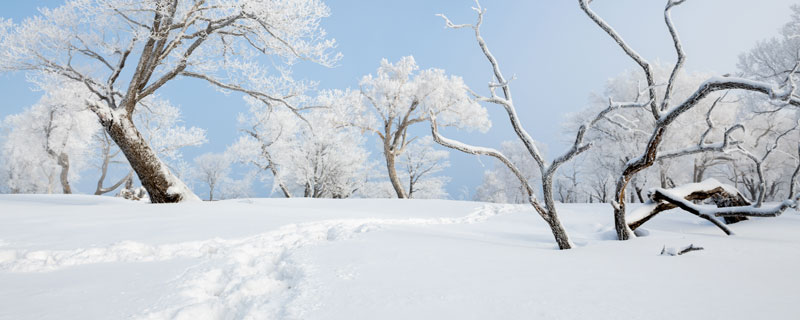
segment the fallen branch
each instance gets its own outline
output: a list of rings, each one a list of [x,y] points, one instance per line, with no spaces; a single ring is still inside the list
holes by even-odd
[[[723,184],[714,179],[708,179],[702,182],[689,184],[670,189],[654,189],[649,192],[648,196],[649,200],[646,204],[635,211],[628,217],[628,225],[631,230],[636,229],[654,217],[659,213],[679,207],[674,201],[670,201],[666,197],[667,193],[674,197],[679,197],[688,202],[697,201],[703,201],[709,199],[719,208],[736,207],[747,207],[752,204],[740,193],[735,188]],[[725,217],[725,223],[730,224],[747,219],[743,217]]]
[[[649,196],[651,200],[642,208],[650,211],[645,214],[640,213],[631,219],[637,228],[658,213],[673,208],[678,208],[711,222],[728,235],[732,235],[734,233],[716,218],[769,217],[777,217],[790,208],[797,208],[797,204],[800,199],[800,194],[779,204],[772,207],[759,207],[753,205],[726,207],[712,207],[699,205],[692,202],[691,195],[712,194],[710,195],[724,196],[728,199],[735,199],[742,195],[733,189],[721,184],[712,178],[700,183],[687,185],[671,189],[656,188],[651,190]],[[701,186],[707,187],[714,184],[719,184],[719,186],[710,190],[692,189]]]
[[[677,256],[685,254],[693,251],[697,251],[704,250],[704,248],[702,247],[696,247],[692,244],[689,245],[689,246],[679,251],[677,251],[673,248],[666,248],[666,246],[663,247],[661,252],[660,255],[675,256]]]

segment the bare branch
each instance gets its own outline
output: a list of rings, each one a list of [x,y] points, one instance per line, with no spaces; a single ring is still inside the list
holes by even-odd
[[[665,111],[669,105],[670,100],[677,76],[685,61],[685,56],[680,39],[674,26],[671,17],[671,9],[676,6],[681,4],[686,0],[668,0],[664,13],[665,22],[669,30],[678,58],[670,76],[661,106],[661,111]]]
[[[589,0],[578,0],[581,8],[589,17],[593,21],[615,41],[625,53],[641,67],[644,72],[648,87],[649,97],[652,115],[657,120],[660,116],[660,112],[657,105],[656,100],[655,82],[651,66],[641,55],[628,45],[620,35],[606,22],[595,13],[589,6]]]
[[[537,212],[545,221],[549,221],[549,215],[536,198],[534,189],[533,188],[519,169],[504,155],[499,151],[495,149],[470,145],[444,137],[439,134],[435,115],[431,115],[431,130],[434,141],[446,147],[470,154],[477,155],[484,155],[496,158],[512,171],[526,191],[529,201],[534,207]]]

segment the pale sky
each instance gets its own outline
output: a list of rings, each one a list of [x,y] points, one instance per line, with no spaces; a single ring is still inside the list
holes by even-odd
[[[580,9],[577,0],[485,0],[480,3],[487,9],[483,29],[483,35],[507,76],[516,75],[512,88],[522,123],[535,139],[547,145],[552,155],[562,150],[566,139],[560,125],[567,113],[585,108],[591,93],[601,93],[606,80],[636,66],[611,39],[591,22]],[[322,23],[331,38],[335,38],[344,57],[335,69],[306,64],[295,67],[295,78],[319,81],[321,88],[355,88],[363,75],[374,72],[382,57],[394,61],[405,55],[413,55],[422,68],[442,68],[451,74],[462,76],[475,91],[484,92],[491,75],[489,67],[469,30],[448,30],[435,14],[444,13],[456,23],[474,23],[475,15],[469,8],[475,4],[471,0],[326,1],[333,14]],[[673,10],[673,19],[681,35],[687,56],[687,70],[722,74],[736,71],[738,56],[760,40],[775,36],[790,16],[790,0],[690,0]],[[226,96],[209,89],[207,84],[193,80],[180,80],[167,85],[160,94],[182,108],[185,124],[206,129],[210,143],[183,151],[187,161],[204,152],[221,152],[237,138],[236,115],[247,110],[244,102],[237,96]],[[674,63],[675,55],[663,18],[664,0],[595,0],[591,6],[605,19],[640,53],[651,62]],[[494,166],[494,159],[482,159],[452,151],[451,166],[444,174],[453,177],[447,189],[455,200],[461,198],[466,187],[471,197],[485,170]],[[31,91],[23,74],[0,75],[0,118],[19,112],[36,101],[41,93]],[[502,111],[497,106],[487,105],[494,126],[487,134],[445,131],[446,135],[480,145],[499,147],[501,141],[515,138]],[[36,7],[53,7],[62,1],[5,1],[0,4],[0,15],[17,21],[36,13]],[[87,174],[76,187],[83,192],[93,190],[93,175]],[[380,151],[375,143],[366,145],[376,157]],[[420,125],[418,132],[426,135],[428,126]],[[265,196],[268,189],[258,188],[259,196]]]

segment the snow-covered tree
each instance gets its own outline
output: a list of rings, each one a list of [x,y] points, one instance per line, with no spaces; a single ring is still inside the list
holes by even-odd
[[[769,200],[776,200],[781,196],[792,199],[796,175],[792,173],[800,159],[797,153],[800,142],[796,133],[778,137],[795,127],[800,117],[800,112],[795,108],[785,108],[785,103],[757,95],[751,94],[742,99],[752,115],[745,117],[744,121],[749,130],[743,144],[746,151],[737,163],[731,165],[733,180],[737,185],[741,185],[754,200],[760,197]],[[795,83],[800,79],[796,71],[800,49],[800,5],[793,5],[790,21],[785,24],[777,36],[759,42],[750,50],[740,56],[739,68],[744,75],[779,86],[784,85],[788,79]],[[759,158],[765,156],[761,166],[750,155]],[[762,167],[760,176],[757,167]],[[772,148],[776,152],[766,152]],[[762,177],[766,181],[761,181],[757,177]]]
[[[503,203],[528,203],[528,195],[526,191],[526,187],[515,177],[513,172],[505,165],[501,163],[495,163],[492,169],[485,172],[482,183],[477,187],[474,199],[480,201]],[[503,154],[518,168],[528,184],[535,185],[540,179],[540,174],[536,169],[536,164],[530,156],[522,143],[518,141],[506,141],[501,144],[500,152]]]
[[[780,87],[770,83],[728,76],[710,78],[696,87],[685,99],[679,100],[673,96],[686,57],[678,34],[671,18],[671,10],[685,1],[683,0],[668,0],[664,13],[664,20],[672,38],[674,47],[678,57],[662,94],[657,93],[658,87],[651,64],[631,47],[611,26],[594,12],[589,6],[590,0],[579,0],[579,5],[586,15],[606,34],[641,68],[645,79],[645,93],[642,100],[646,102],[654,123],[653,131],[648,135],[646,146],[633,158],[625,164],[617,180],[614,198],[611,204],[614,210],[615,226],[618,238],[623,241],[634,237],[633,231],[627,220],[625,198],[627,186],[636,174],[651,167],[660,160],[701,153],[726,150],[729,146],[731,129],[726,130],[720,143],[709,143],[705,134],[699,137],[698,142],[687,147],[666,152],[659,150],[663,142],[667,140],[669,129],[676,128],[677,120],[698,106],[703,99],[714,96],[716,92],[728,90],[741,90],[760,94],[786,105],[800,106],[800,100],[795,95],[796,88],[792,76],[797,68],[792,69]],[[738,216],[763,214],[763,212],[755,212],[748,208],[734,210]],[[796,204],[787,202],[780,212]],[[689,206],[682,206],[685,210],[694,213]],[[714,214],[721,216],[728,214],[720,211]],[[714,123],[706,117],[710,128]],[[679,202],[686,199],[674,199]]]
[[[164,85],[177,77],[190,77],[204,80],[222,89],[239,92],[267,102],[293,107],[285,103],[286,96],[274,84],[275,76],[261,60],[265,55],[289,65],[300,59],[330,65],[339,57],[328,54],[336,43],[326,39],[319,20],[329,15],[329,9],[320,0],[297,0],[275,1],[247,0],[212,1],[168,0],[131,1],[127,0],[69,0],[58,8],[41,10],[41,15],[16,24],[6,20],[0,23],[0,71],[23,70],[35,74],[54,74],[84,85],[93,94],[86,104],[118,146],[150,195],[151,202],[174,202],[198,198],[168,168],[134,125],[134,112],[143,100],[157,93]],[[280,69],[279,78],[285,78],[289,72]]]
[[[86,91],[79,84],[72,82],[55,81],[50,79],[42,82],[43,89],[47,91],[37,103],[19,114],[9,116],[2,122],[8,133],[0,151],[7,179],[3,179],[9,191],[16,193],[51,193],[55,191],[55,184],[59,182],[62,193],[73,193],[70,181],[79,179],[81,170],[86,167],[90,152],[90,141],[93,134],[100,129],[96,119],[82,101],[86,96]]]
[[[210,153],[206,153],[199,156],[194,159],[196,172],[194,173],[198,180],[208,186],[209,192],[209,196],[208,200],[213,201],[215,189],[227,178],[230,172],[230,160],[224,154]]]
[[[594,198],[599,201],[608,201],[607,190],[609,176],[617,176],[631,159],[635,158],[642,149],[647,146],[649,136],[656,124],[649,110],[645,108],[626,109],[626,110],[609,115],[606,120],[598,123],[587,135],[586,140],[591,142],[595,147],[583,154],[580,160],[586,172],[592,173],[584,177],[593,190]],[[707,99],[700,102],[675,122],[675,126],[681,128],[681,134],[666,136],[660,144],[659,150],[666,152],[694,144],[704,134],[707,141],[720,140],[726,130],[735,126],[740,106],[738,99],[718,93],[715,99]],[[658,160],[648,169],[638,173],[631,179],[628,192],[630,201],[645,201],[644,191],[651,187],[666,188],[681,184],[702,181],[711,167],[723,165],[732,158],[728,155],[717,152],[705,152],[688,155],[683,157],[665,158]],[[642,85],[647,79],[639,72],[629,70],[607,81],[602,97],[593,95],[593,104],[585,110],[572,115],[565,125],[571,131],[580,126],[583,121],[608,106],[609,101],[638,101],[645,105],[643,97],[646,91]],[[695,88],[711,76],[701,73],[680,72],[673,87],[672,98],[677,99],[684,99],[693,93]],[[668,81],[672,70],[660,64],[655,64],[651,66],[655,81],[664,83]],[[661,86],[656,89],[658,95],[663,96],[665,87]],[[684,168],[694,168],[691,171]]]
[[[181,110],[174,106],[166,100],[156,96],[152,96],[140,101],[140,107],[134,111],[134,123],[144,138],[152,147],[156,153],[172,171],[182,179],[181,173],[184,168],[188,167],[188,163],[183,159],[181,150],[186,147],[199,146],[206,142],[205,130],[195,127],[187,127],[183,125]],[[97,195],[112,192],[128,179],[132,177],[133,172],[125,159],[118,156],[120,151],[104,130],[95,134],[94,142],[97,146],[98,151],[100,175],[95,193]],[[108,171],[113,164],[129,172],[127,175],[123,176],[109,187],[104,187]]]
[[[448,177],[440,176],[435,175],[449,166],[449,153],[444,150],[436,150],[433,146],[433,141],[430,136],[426,136],[408,145],[407,149],[401,156],[398,164],[402,169],[401,180],[407,179],[408,190],[403,189],[408,198],[429,198],[434,199],[447,197],[447,193],[444,188],[449,179]]]
[[[786,109],[768,115],[760,114],[755,114],[744,122],[748,130],[743,136],[742,142],[737,147],[734,160],[729,167],[736,172],[731,175],[734,183],[742,188],[756,206],[760,206],[766,200],[777,200],[782,196],[787,197],[781,193],[788,192],[790,182],[788,178],[792,176],[791,172],[795,169],[797,160],[798,134],[797,111]]]
[[[284,197],[302,196],[307,197],[346,198],[361,190],[368,180],[372,170],[372,164],[369,160],[369,154],[363,147],[365,140],[358,128],[342,125],[342,118],[359,100],[359,93],[355,92],[334,90],[320,92],[317,98],[298,102],[299,106],[308,105],[293,111],[272,108],[268,105],[250,99],[250,109],[248,114],[240,116],[240,124],[244,135],[228,150],[242,163],[254,166],[273,179],[273,190],[280,190]]]
[[[494,81],[489,84],[490,97],[475,95],[477,100],[498,105],[505,109],[513,129],[519,140],[523,144],[528,155],[535,163],[541,177],[541,186],[544,203],[540,202],[528,177],[524,175],[518,166],[499,150],[471,145],[444,137],[438,132],[438,119],[434,114],[431,118],[431,128],[434,141],[446,147],[458,150],[470,154],[491,156],[502,162],[509,169],[520,184],[524,187],[527,201],[548,225],[560,249],[569,249],[573,246],[558,216],[554,198],[554,178],[560,166],[569,161],[589,148],[590,144],[583,142],[586,131],[599,121],[603,120],[607,114],[617,109],[628,107],[638,107],[634,104],[629,105],[610,103],[608,107],[586,122],[578,128],[573,145],[565,153],[551,161],[546,161],[533,139],[523,127],[517,115],[514,101],[511,97],[511,87],[500,68],[496,59],[489,49],[481,34],[480,29],[485,11],[476,0],[476,5],[473,9],[477,12],[478,20],[474,25],[468,24],[455,25],[446,16],[440,15],[445,21],[447,27],[456,29],[469,28],[473,30],[479,46],[491,66]],[[500,95],[496,94],[498,89],[502,91]]]
[[[440,125],[485,131],[491,126],[486,109],[472,99],[462,78],[455,76],[448,76],[444,70],[432,68],[420,71],[413,57],[407,56],[394,63],[383,60],[375,75],[367,75],[360,81],[361,92],[366,102],[358,108],[353,108],[351,112],[360,116],[353,117],[349,124],[376,135],[380,140],[389,178],[398,198],[409,198],[408,191],[402,182],[397,167],[397,159],[403,155],[407,148],[417,137],[408,131],[416,124],[429,121],[433,115],[437,118]]]

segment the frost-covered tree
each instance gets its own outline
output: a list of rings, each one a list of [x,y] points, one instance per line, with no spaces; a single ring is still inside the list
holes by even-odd
[[[800,100],[795,95],[796,88],[792,76],[797,69],[796,64],[780,87],[766,82],[734,77],[713,77],[698,85],[690,95],[684,99],[679,100],[672,96],[686,58],[678,33],[671,19],[671,10],[686,1],[682,0],[668,0],[664,13],[664,20],[672,38],[674,47],[678,57],[662,94],[657,93],[657,84],[651,64],[631,47],[611,26],[594,12],[589,6],[590,0],[578,0],[580,7],[589,18],[623,50],[642,70],[645,80],[645,93],[643,99],[647,104],[654,123],[654,129],[648,136],[646,145],[637,156],[626,162],[617,181],[612,206],[614,210],[615,226],[618,238],[623,241],[635,236],[626,216],[626,188],[636,174],[651,167],[660,159],[674,158],[699,153],[724,150],[728,147],[730,129],[726,131],[722,142],[716,143],[707,142],[705,134],[699,138],[699,142],[688,147],[666,152],[659,150],[663,142],[667,139],[670,128],[674,129],[681,116],[694,109],[703,99],[714,96],[715,92],[729,90],[741,90],[760,94],[786,105],[800,106]],[[701,216],[712,222],[716,222],[714,217],[729,216],[764,215],[764,211],[755,211],[749,207],[732,210],[722,210],[704,216],[683,198],[671,199],[673,204],[679,203],[684,210]],[[796,204],[788,201],[771,213],[780,212]]]
[[[456,29],[469,28],[473,30],[478,44],[489,63],[493,74],[493,81],[488,84],[490,96],[481,96],[474,94],[476,99],[483,102],[495,104],[502,107],[507,113],[513,129],[519,140],[524,146],[528,156],[534,161],[541,177],[541,190],[544,203],[539,200],[533,186],[519,168],[504,154],[499,150],[471,145],[444,137],[438,132],[438,120],[434,114],[431,119],[431,130],[435,141],[443,146],[471,154],[491,156],[502,162],[513,174],[525,190],[526,200],[549,226],[557,244],[560,249],[569,249],[573,246],[558,216],[554,198],[554,178],[560,166],[569,161],[589,148],[590,144],[583,141],[586,131],[598,122],[604,119],[607,114],[617,109],[629,107],[634,108],[639,105],[610,103],[608,107],[586,122],[578,128],[573,145],[563,154],[550,161],[546,161],[533,139],[524,128],[517,115],[514,101],[511,96],[511,86],[503,74],[496,59],[489,49],[481,34],[480,29],[485,11],[476,0],[476,5],[473,9],[477,12],[478,20],[474,25],[468,24],[455,25],[446,16],[440,15],[445,21],[447,27]],[[502,93],[497,94],[498,88]]]
[[[224,154],[206,153],[199,156],[194,159],[195,165],[195,172],[194,174],[197,179],[209,187],[209,200],[213,202],[215,189],[227,178],[230,172],[230,161]]]
[[[656,124],[648,108],[625,109],[627,110],[609,115],[606,120],[598,123],[587,135],[586,140],[591,142],[595,147],[583,154],[580,160],[589,175],[583,178],[588,180],[598,201],[607,202],[607,189],[609,176],[615,176],[647,145],[648,139]],[[727,129],[735,127],[740,106],[737,99],[723,94],[717,94],[715,99],[707,99],[700,102],[674,123],[675,127],[680,127],[681,133],[665,137],[658,148],[665,152],[675,150],[694,143],[704,134],[706,141],[720,140]],[[661,158],[649,168],[634,175],[630,182],[630,187],[628,191],[630,202],[638,201],[643,202],[646,198],[644,191],[651,187],[666,188],[681,184],[701,181],[711,167],[723,165],[732,158],[728,155],[717,152],[705,152],[687,155],[682,157]],[[646,105],[644,98],[646,91],[642,84],[646,82],[645,76],[631,69],[607,81],[602,97],[594,96],[592,105],[585,110],[572,115],[564,127],[576,128],[587,118],[607,107],[609,99],[613,101],[639,101]],[[693,93],[696,87],[703,83],[710,75],[702,73],[680,72],[673,87],[672,98],[677,99],[684,99]],[[668,82],[672,70],[658,63],[651,66],[655,81],[663,83]],[[656,89],[657,95],[663,95],[665,87],[661,86]],[[691,171],[684,168],[694,168]]]
[[[734,158],[729,168],[734,171],[731,175],[734,184],[741,187],[758,208],[766,200],[777,200],[781,196],[786,197],[782,192],[788,192],[792,172],[796,166],[797,159],[798,135],[796,131],[798,126],[796,110],[783,110],[768,115],[756,114],[743,121],[749,130],[741,136],[743,141],[735,148]]]
[[[206,142],[205,130],[195,127],[187,127],[183,125],[181,110],[174,106],[166,100],[156,96],[152,96],[141,101],[139,106],[134,113],[134,123],[140,131],[145,140],[150,144],[156,153],[172,171],[182,178],[180,174],[183,168],[189,167],[183,158],[181,150],[186,147],[199,146]],[[95,194],[99,195],[114,191],[123,183],[132,177],[133,172],[125,159],[118,156],[121,150],[116,146],[105,131],[101,130],[93,138],[98,150],[97,155],[100,159],[100,173]],[[129,173],[108,187],[104,187],[108,172],[113,163],[124,169],[129,169]]]
[[[503,203],[528,203],[528,195],[526,191],[526,187],[517,179],[512,171],[505,165],[501,163],[495,163],[492,169],[485,172],[482,183],[477,187],[474,199],[480,201]],[[536,167],[536,163],[529,155],[523,144],[518,141],[506,141],[502,143],[499,151],[503,154],[518,168],[528,184],[533,185],[537,183],[540,179],[540,175]],[[543,146],[537,146],[541,149]]]
[[[360,191],[368,180],[372,170],[372,164],[369,160],[369,154],[364,148],[365,139],[358,128],[342,125],[342,118],[359,100],[359,92],[334,90],[320,92],[317,98],[298,102],[297,106],[303,106],[294,111],[271,108],[270,106],[251,99],[249,113],[240,117],[241,130],[245,134],[228,150],[238,161],[255,167],[265,173],[273,179],[273,190],[279,190],[286,197],[298,196],[320,198],[347,198]]]
[[[190,77],[200,79],[225,90],[236,91],[266,102],[286,105],[282,88],[276,88],[273,74],[261,60],[266,56],[289,65],[301,59],[330,66],[338,57],[328,55],[335,42],[326,39],[319,20],[329,15],[329,9],[320,0],[297,0],[275,1],[249,0],[208,1],[194,0],[69,0],[58,8],[41,10],[40,15],[15,24],[7,20],[0,21],[0,71],[23,70],[35,74],[54,74],[84,85],[93,94],[86,104],[121,150],[155,203],[198,199],[165,165],[134,123],[134,113],[141,101],[157,93],[165,84],[178,77]],[[288,73],[282,69],[278,78],[285,78]]]
[[[745,156],[739,159],[738,163],[731,165],[733,179],[736,184],[740,184],[754,200],[760,197],[770,200],[775,200],[781,195],[785,198],[792,198],[797,176],[793,172],[800,160],[797,153],[800,142],[797,134],[789,134],[777,139],[783,133],[794,127],[800,119],[800,112],[795,108],[785,108],[785,102],[772,100],[752,93],[743,99],[746,106],[753,115],[744,120],[748,128],[753,127],[744,138]],[[780,86],[789,78],[794,82],[800,80],[796,72],[796,67],[800,57],[800,5],[793,5],[790,21],[785,24],[777,36],[759,42],[751,49],[740,56],[739,67],[743,75]],[[759,166],[748,153],[758,158],[764,156],[763,164]],[[763,173],[759,176],[757,167],[761,167]],[[776,152],[766,152],[772,148]],[[761,181],[756,177],[760,177],[767,181]],[[759,194],[763,188],[763,196]]]
[[[444,150],[436,150],[433,146],[433,139],[429,136],[428,135],[409,144],[406,151],[401,156],[398,163],[402,170],[402,179],[407,181],[408,190],[404,190],[408,198],[447,198],[447,192],[443,189],[450,178],[435,175],[449,166],[449,153]]]
[[[113,191],[117,189],[125,183],[133,179],[133,170],[129,170],[127,174],[123,176],[114,183],[108,186],[107,187],[106,180],[109,174],[109,170],[113,164],[127,165],[127,163],[117,158],[121,151],[116,146],[105,130],[100,130],[94,135],[93,139],[97,146],[97,155],[100,159],[100,166],[99,164],[100,175],[97,182],[94,194],[97,195],[102,195]]]
[[[3,179],[8,189],[15,193],[53,193],[56,182],[60,184],[61,193],[73,193],[70,180],[77,180],[81,171],[86,165],[91,152],[89,143],[91,136],[101,128],[95,118],[82,102],[86,92],[80,85],[73,82],[55,81],[48,79],[40,84],[46,92],[37,103],[19,114],[9,116],[2,122],[8,133],[0,151],[7,179]]]
[[[444,70],[432,68],[420,71],[413,57],[407,56],[394,63],[383,60],[375,75],[367,75],[360,81],[361,91],[366,103],[350,111],[358,116],[352,118],[349,124],[376,135],[380,140],[389,178],[398,198],[409,198],[408,191],[402,182],[397,167],[397,159],[403,155],[407,148],[417,137],[408,131],[415,124],[429,121],[433,115],[437,118],[440,125],[485,131],[490,127],[487,111],[470,97],[468,90],[461,77],[447,75]]]

